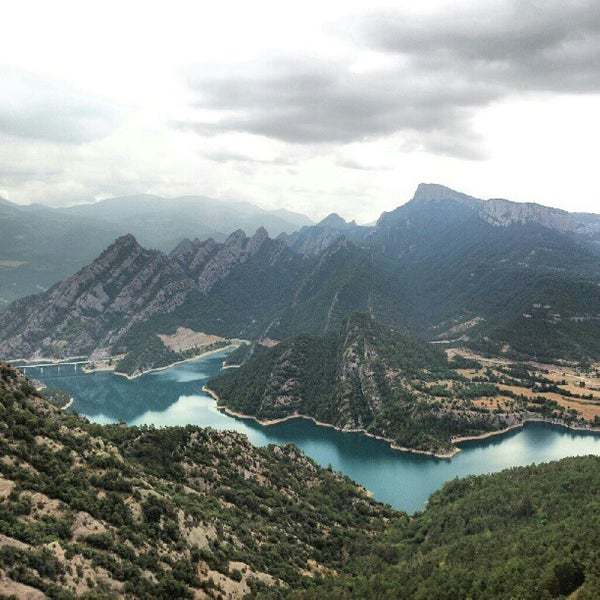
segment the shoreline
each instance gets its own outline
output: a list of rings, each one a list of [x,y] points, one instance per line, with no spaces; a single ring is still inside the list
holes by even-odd
[[[114,370],[113,369],[113,374],[123,377],[129,380],[133,380],[146,374],[166,370],[178,365],[194,361],[209,355],[224,351],[230,348],[236,348],[240,345],[235,343],[231,343],[220,348],[204,352],[189,358],[183,359],[167,365],[148,369],[138,373],[131,375]],[[95,371],[89,370],[90,373]]]
[[[363,429],[343,429],[330,423],[322,422],[311,416],[299,414],[290,415],[276,419],[262,420],[254,416],[237,412],[220,403],[220,396],[213,390],[204,385],[201,390],[208,394],[216,401],[218,410],[230,416],[248,420],[252,420],[261,425],[266,427],[275,425],[295,419],[303,419],[311,421],[318,426],[330,428],[343,433],[356,433],[364,435],[371,438],[386,442],[393,450],[421,455],[429,456],[440,459],[450,459],[460,452],[460,448],[453,449],[452,451],[445,453],[436,453],[432,451],[413,449],[397,445],[393,440],[374,434]]]
[[[564,422],[536,417],[526,417],[523,421],[500,430],[487,432],[478,435],[457,437],[452,439],[452,443],[460,444],[465,442],[478,441],[505,434],[515,430],[522,429],[528,423],[543,423],[577,432],[585,432],[593,434],[600,434],[600,428],[591,426],[588,427],[568,424]]]
[[[311,421],[318,426],[327,427],[343,433],[358,433],[374,439],[386,442],[393,450],[420,455],[430,456],[442,460],[451,460],[464,449],[459,446],[445,453],[421,450],[399,446],[391,439],[360,429],[342,429],[332,424],[319,421],[313,417],[307,415],[297,414],[290,415],[276,419],[262,420],[254,416],[237,412],[222,404],[220,397],[216,392],[204,385],[202,391],[208,394],[216,401],[218,410],[234,417],[254,421],[264,427],[272,426],[295,419],[305,419]],[[560,427],[569,430],[594,434],[600,434],[600,428],[578,426],[540,418],[532,417],[500,430],[485,432],[478,435],[453,437],[450,443],[459,445],[466,442],[480,441],[494,437],[501,436],[524,427],[528,423],[538,422]]]
[[[230,348],[238,348],[247,341],[236,339],[222,347],[197,354],[191,357],[179,360],[164,366],[151,368],[132,375],[117,371],[115,366],[108,367],[104,366],[95,368],[91,368],[86,366],[82,367],[82,372],[89,374],[100,372],[107,372],[132,380],[149,373],[165,370],[184,363],[191,362],[212,354],[224,351]],[[60,359],[43,357],[32,359],[12,359],[4,361],[10,364],[15,363],[25,363],[34,365],[42,361],[59,365],[66,362],[79,359],[85,360],[89,363],[90,356],[75,356],[73,357],[65,357]],[[224,360],[223,368],[235,368],[240,365],[226,365]]]
[[[69,401],[65,406],[61,407],[61,410],[66,410],[69,408],[70,408],[74,401],[74,399],[72,396]]]

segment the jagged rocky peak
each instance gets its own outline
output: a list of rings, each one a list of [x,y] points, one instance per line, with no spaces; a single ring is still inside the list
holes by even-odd
[[[175,257],[182,255],[188,254],[194,250],[199,242],[198,238],[193,241],[188,238],[185,238],[179,242],[175,248],[171,251],[170,256]]]
[[[256,231],[254,235],[248,240],[247,247],[247,252],[251,255],[258,251],[261,247],[265,241],[269,239],[269,235],[266,229],[261,226]]]
[[[264,241],[269,238],[269,236],[268,232],[264,227],[260,226],[256,231],[252,238],[252,240],[256,242],[261,243]]]
[[[139,244],[133,234],[129,233],[121,236],[117,238],[109,248],[109,249],[114,247],[121,248],[142,248]]]
[[[229,235],[225,241],[225,246],[239,244],[247,239],[245,232],[241,229],[237,229]]]
[[[118,263],[148,251],[143,248],[132,234],[126,234],[119,237],[109,246],[102,253],[99,257],[81,271],[82,272],[96,265],[106,265]]]
[[[331,213],[317,224],[320,227],[324,227],[334,229],[342,229],[347,226],[347,222],[340,216],[336,213]]]

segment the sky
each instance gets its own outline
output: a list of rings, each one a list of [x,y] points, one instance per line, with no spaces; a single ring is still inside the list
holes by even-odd
[[[475,196],[536,202],[569,210],[600,212],[600,179],[597,175],[600,132],[600,4],[597,0],[558,0],[398,1],[386,4],[371,1],[269,2],[105,1],[24,1],[4,3],[0,41],[0,196],[15,202],[65,205],[145,192],[171,198],[191,194],[248,201],[266,208],[286,208],[319,219],[331,212],[365,223],[410,199],[419,182],[440,183]]]

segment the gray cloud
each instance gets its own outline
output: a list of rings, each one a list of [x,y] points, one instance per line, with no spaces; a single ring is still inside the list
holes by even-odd
[[[360,171],[383,171],[392,170],[393,166],[370,164],[349,158],[350,159],[340,159],[336,161],[336,164],[342,167],[349,169]]]
[[[473,158],[478,153],[475,136],[468,134],[454,135],[467,128],[468,108],[484,104],[498,96],[492,85],[465,85],[463,81],[441,76],[434,82],[422,73],[406,73],[402,67],[361,73],[352,72],[348,64],[296,58],[278,60],[264,65],[255,65],[253,73],[244,68],[218,77],[198,75],[190,78],[190,86],[198,95],[196,107],[224,111],[225,116],[216,123],[189,122],[185,125],[203,135],[234,131],[241,131],[299,144],[344,143],[368,140],[401,131],[418,133],[424,144],[434,150],[452,145],[454,154]]]
[[[108,135],[116,125],[119,117],[119,109],[100,100],[80,93],[62,84],[48,81],[11,69],[1,69],[0,76],[2,83],[0,90],[0,134],[26,139],[64,143],[79,143],[88,142]]]
[[[387,54],[391,60],[385,68],[355,73],[350,62],[304,57],[258,61],[213,77],[199,69],[188,78],[197,108],[218,111],[220,118],[215,122],[189,121],[183,125],[205,135],[233,131],[251,133],[295,144],[343,144],[402,133],[407,144],[441,154],[473,159],[482,157],[486,151],[469,123],[477,109],[522,91],[585,93],[600,91],[600,4],[595,0],[555,1],[504,0],[486,3],[452,5],[451,11],[417,18],[400,12],[385,12],[367,15],[359,20],[357,37],[365,47]]]
[[[370,15],[363,21],[361,29],[367,44],[385,52],[396,53],[410,59],[414,69],[433,73],[454,73],[469,81],[483,81],[504,87],[505,93],[521,90],[585,93],[600,91],[600,4],[595,0],[545,0],[541,2],[529,0],[496,0],[490,3],[481,2],[464,6],[453,5],[450,12],[433,14],[419,19],[409,19],[396,12],[383,12]]]
[[[63,172],[59,169],[46,168],[44,165],[39,165],[35,168],[31,168],[21,167],[17,165],[8,167],[0,163],[0,184],[5,185],[19,185],[25,182],[34,181],[46,181],[50,178],[60,175]]]

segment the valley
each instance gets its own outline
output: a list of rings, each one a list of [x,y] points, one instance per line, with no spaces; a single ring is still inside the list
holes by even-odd
[[[421,184],[412,200],[366,227],[334,216],[272,238],[263,226],[250,235],[239,229],[221,239],[184,239],[168,252],[143,247],[132,234],[121,235],[87,265],[40,294],[18,299],[0,313],[0,357],[21,357],[27,375],[45,386],[39,393],[8,366],[4,367],[4,447],[12,458],[0,468],[8,495],[3,503],[7,552],[0,554],[0,578],[20,593],[79,594],[94,588],[108,595],[134,594],[132,584],[154,596],[296,598],[313,598],[324,590],[333,597],[348,598],[348,586],[365,598],[409,575],[413,598],[438,585],[409,558],[416,547],[421,557],[444,555],[451,543],[441,535],[431,548],[424,532],[433,519],[449,519],[439,503],[450,508],[481,481],[481,494],[495,504],[521,468],[544,489],[565,477],[563,464],[574,464],[588,476],[597,459],[568,457],[600,454],[600,276],[595,218],[496,201],[481,201],[439,186]],[[564,566],[551,543],[542,562],[520,566],[540,574],[548,563],[576,571],[582,593],[597,580],[587,546],[574,565]],[[532,529],[549,509],[543,497],[520,498],[504,518],[518,537],[523,518]],[[32,483],[25,472],[36,466],[40,443],[58,453],[51,476],[66,485],[76,504],[51,482]],[[497,589],[534,599],[541,587],[521,588],[498,571]],[[32,492],[44,495],[42,504],[60,508],[53,516],[20,508]],[[463,553],[451,565],[454,589],[472,592],[478,583],[461,577]],[[88,512],[101,533],[77,534],[81,512]],[[73,471],[98,493],[95,505],[69,476]],[[309,511],[322,513],[306,536],[296,531]],[[485,547],[476,519],[466,543]],[[560,586],[559,575],[544,571],[540,586]],[[116,462],[97,456],[94,448],[108,448]],[[27,544],[43,552],[26,563]],[[374,564],[385,581],[372,578],[366,564]],[[288,543],[286,554],[272,557],[273,547]],[[75,446],[77,436],[87,439],[83,455]],[[158,547],[160,559],[153,572],[148,565]],[[500,527],[492,510],[487,530]],[[18,550],[19,572],[8,568]],[[72,572],[77,562],[87,577]],[[301,496],[306,485],[317,491]]]
[[[410,513],[423,509],[429,497],[447,481],[458,477],[495,472],[506,468],[550,461],[577,455],[600,454],[600,435],[586,430],[569,429],[562,426],[536,421],[492,437],[456,443],[460,450],[450,458],[437,458],[426,453],[393,449],[388,442],[357,432],[340,430],[328,425],[317,425],[313,420],[298,418],[281,419],[265,426],[252,418],[237,417],[217,404],[203,389],[209,380],[227,371],[223,365],[233,353],[224,350],[170,368],[148,373],[131,380],[108,372],[85,373],[72,367],[44,369],[28,368],[30,376],[45,383],[44,395],[61,388],[65,397],[74,399],[71,410],[98,424],[126,423],[132,427],[152,426],[165,427],[192,425],[223,431],[235,431],[245,435],[254,446],[293,444],[324,468],[330,466],[368,489],[375,499]]]
[[[97,259],[44,294],[17,301],[0,314],[0,356],[23,358],[89,356],[90,366],[134,377],[234,345],[240,368],[229,370],[207,385],[225,409],[269,423],[301,415],[346,431],[357,431],[386,440],[396,447],[448,458],[457,452],[456,440],[491,435],[536,419],[581,429],[596,428],[600,418],[594,386],[594,365],[599,358],[600,271],[597,266],[596,223],[593,217],[562,213],[540,206],[525,208],[516,203],[478,200],[440,186],[421,183],[411,201],[379,219],[375,226],[360,226],[335,216],[272,239],[262,226],[251,237],[238,229],[221,242],[210,239],[183,240],[169,253],[143,248],[131,234],[119,237]],[[556,368],[544,368],[545,363],[564,366],[562,378]],[[579,375],[565,373],[580,364]]]
[[[600,118],[600,4],[599,0],[369,2],[55,2],[3,4],[0,77],[0,600],[600,600],[600,183],[596,175]]]
[[[297,420],[265,428],[240,421],[236,428],[261,447],[250,445],[246,436],[232,431],[231,419],[214,410],[195,413],[201,400],[185,394],[171,406],[185,403],[171,413],[150,412],[125,427],[96,416],[97,425],[49,405],[13,370],[3,365],[0,370],[0,411],[9,428],[0,429],[0,497],[0,586],[11,593],[73,598],[93,590],[108,598],[135,595],[217,598],[307,598],[382,598],[405,590],[409,597],[464,598],[477,589],[483,573],[493,574],[484,599],[509,595],[535,600],[548,589],[579,590],[578,598],[593,598],[599,581],[591,542],[598,533],[593,507],[598,488],[599,459],[588,455],[600,453],[600,437],[537,424],[493,440],[466,443],[463,451],[450,461],[395,452],[381,442],[357,434],[307,429]],[[56,376],[70,387],[83,379],[99,379],[94,396],[86,399],[87,384],[80,388],[74,408],[83,413],[108,409],[108,401],[118,410],[145,410],[154,401],[164,406],[176,382],[195,390],[209,374],[201,358],[197,373],[193,363],[128,381],[107,373]],[[345,471],[354,460],[354,477],[385,498],[385,487],[396,505],[405,506],[414,516],[380,505],[362,488],[328,468],[320,468],[296,448],[311,454],[320,443],[323,450],[319,462]],[[430,573],[443,556],[446,562],[443,583]],[[512,564],[527,575],[517,578],[506,567],[510,547]],[[132,388],[149,378],[154,381],[138,396]],[[207,358],[218,372],[224,356]],[[107,377],[123,388],[122,402]],[[482,560],[472,563],[472,553],[482,553]],[[510,468],[496,475],[472,476]],[[341,449],[353,448],[353,460]],[[576,578],[563,576],[563,570],[576,573]],[[538,463],[579,455],[545,465]],[[532,543],[539,551],[527,553]]]

